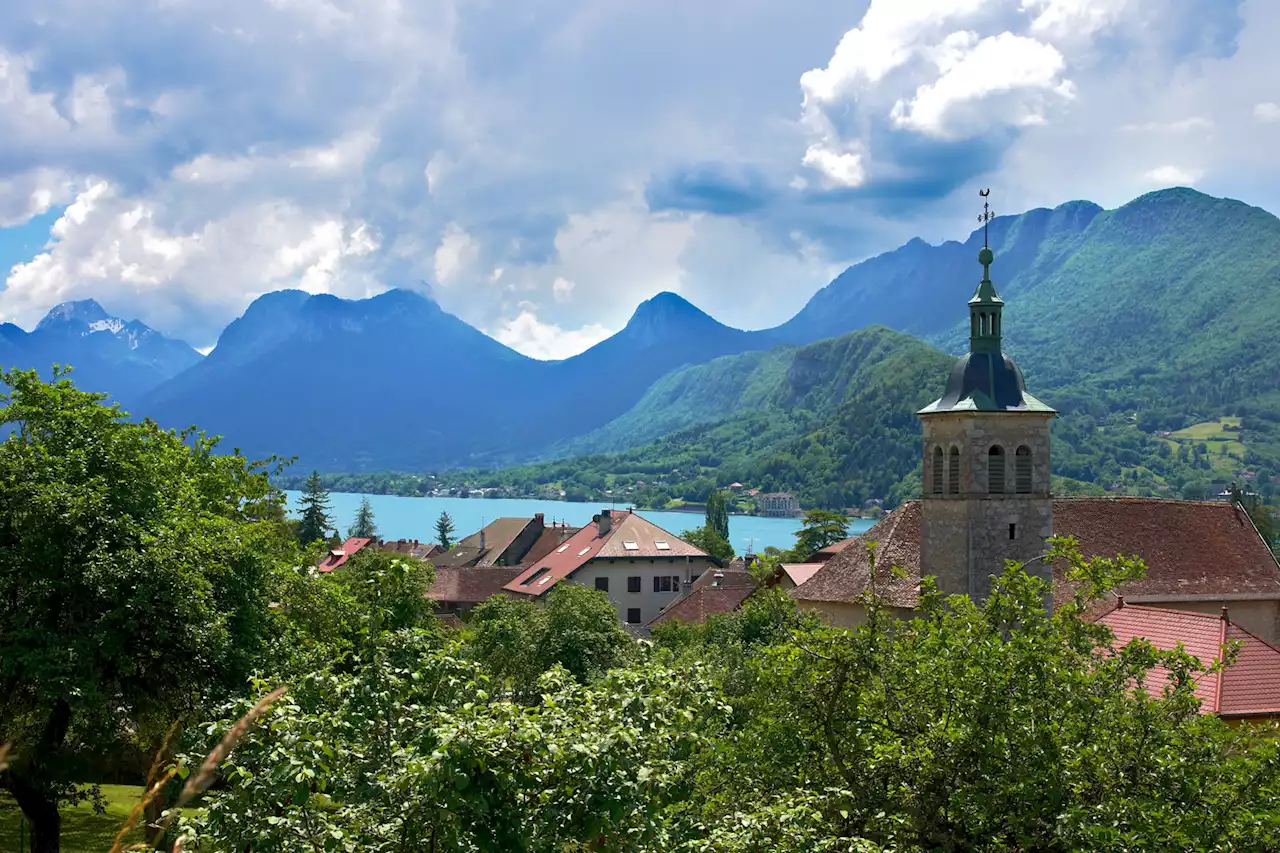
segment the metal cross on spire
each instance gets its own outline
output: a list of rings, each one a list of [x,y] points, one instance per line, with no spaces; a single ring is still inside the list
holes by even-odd
[[[984,212],[978,216],[979,223],[982,224],[984,231],[984,248],[988,248],[988,235],[989,221],[995,217],[995,213],[990,210],[989,204],[986,200],[990,193],[990,189],[979,190],[979,195],[984,198]]]

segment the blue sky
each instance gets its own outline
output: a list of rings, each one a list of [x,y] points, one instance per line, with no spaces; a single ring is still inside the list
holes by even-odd
[[[1187,185],[1280,211],[1280,51],[1280,4],[1270,0],[739,0],[733,3],[632,0],[8,0],[0,11],[0,318],[29,328],[59,301],[87,297],[203,348],[259,294],[288,286],[358,298],[395,286],[429,290],[443,306],[511,346],[538,357],[568,356],[621,327],[640,300],[674,289],[726,323],[754,329],[782,322],[846,265],[919,236],[934,242],[966,236],[977,211],[975,190],[988,185],[1002,214],[1086,197],[1110,207],[1162,186]]]

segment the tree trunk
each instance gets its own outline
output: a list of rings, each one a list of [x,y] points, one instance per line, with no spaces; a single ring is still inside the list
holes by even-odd
[[[59,853],[61,821],[54,781],[49,772],[49,765],[57,759],[57,754],[63,747],[70,725],[72,714],[70,706],[65,700],[59,699],[54,703],[29,765],[22,769],[11,768],[6,772],[3,784],[13,796],[31,828],[31,853]]]
[[[30,826],[31,853],[59,853],[61,820],[56,798],[32,784],[20,776],[12,775],[6,784]]]

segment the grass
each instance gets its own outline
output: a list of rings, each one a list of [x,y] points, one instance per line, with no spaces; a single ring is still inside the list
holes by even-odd
[[[62,809],[62,853],[107,853],[117,833],[144,791],[141,787],[122,785],[103,785],[102,790],[106,803],[106,813],[97,815],[88,803]],[[13,800],[6,795],[0,795],[0,853],[23,853],[19,845],[21,813]],[[125,838],[128,843],[143,841],[143,833],[136,828]],[[27,830],[28,841],[30,829],[28,825]]]

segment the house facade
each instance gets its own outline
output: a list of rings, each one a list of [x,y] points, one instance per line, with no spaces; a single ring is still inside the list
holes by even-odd
[[[758,514],[771,517],[796,517],[800,515],[800,507],[798,499],[789,492],[778,492],[760,495],[756,499]]]
[[[714,558],[631,511],[606,510],[601,511],[591,522],[503,587],[509,593],[541,601],[558,583],[575,583],[599,590],[613,603],[621,621],[634,625],[644,625],[707,571],[719,567]]]

